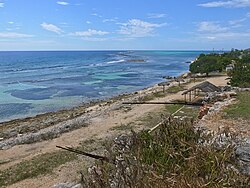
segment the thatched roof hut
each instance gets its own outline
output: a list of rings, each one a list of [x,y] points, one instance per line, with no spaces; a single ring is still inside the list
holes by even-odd
[[[191,102],[191,95],[194,95],[194,97],[196,97],[198,93],[198,96],[200,91],[204,93],[215,92],[220,92],[221,90],[220,88],[211,83],[207,81],[204,82],[199,84],[192,87],[186,91],[181,94],[185,96],[185,102],[186,100],[186,95],[189,94],[189,99]],[[193,94],[192,93],[193,91]]]

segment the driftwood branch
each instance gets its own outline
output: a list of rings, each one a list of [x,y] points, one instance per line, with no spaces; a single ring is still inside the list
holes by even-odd
[[[203,105],[202,103],[192,102],[124,102],[121,104],[160,104],[158,105],[165,104],[179,105],[183,105],[196,106],[203,106]]]
[[[68,147],[55,146],[58,148],[69,151],[75,153],[86,156],[92,158],[96,159],[110,163],[111,163],[111,160],[110,160],[106,157],[92,154],[82,151]]]

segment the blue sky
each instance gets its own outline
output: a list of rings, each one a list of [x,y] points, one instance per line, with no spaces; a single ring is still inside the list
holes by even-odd
[[[122,49],[158,49],[171,50],[180,49],[184,50],[205,49],[209,50],[213,49],[228,49],[235,48],[242,49],[250,47],[250,0],[139,0],[42,0],[0,0],[0,50],[99,50]]]

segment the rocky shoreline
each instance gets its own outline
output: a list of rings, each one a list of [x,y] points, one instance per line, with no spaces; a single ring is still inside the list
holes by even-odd
[[[8,149],[16,145],[33,143],[51,139],[58,137],[62,134],[68,132],[87,126],[91,123],[91,119],[104,115],[108,112],[117,109],[123,108],[126,110],[127,106],[121,104],[125,101],[130,102],[139,100],[148,95],[158,92],[163,89],[157,84],[155,85],[136,92],[127,94],[122,94],[111,98],[107,100],[99,101],[94,101],[84,105],[70,109],[66,110],[62,110],[55,112],[51,112],[35,116],[22,119],[11,120],[11,121],[0,123],[0,150]],[[170,81],[168,87],[174,86],[179,83],[175,81]],[[188,82],[190,80],[185,78],[184,82]]]

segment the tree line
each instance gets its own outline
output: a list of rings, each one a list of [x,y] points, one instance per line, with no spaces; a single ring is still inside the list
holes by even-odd
[[[233,49],[229,52],[227,52],[220,54],[216,53],[206,54],[200,54],[200,55],[197,59],[197,60],[192,63],[189,68],[191,73],[194,74],[200,73],[201,74],[206,74],[206,76],[213,72],[221,72],[225,71],[227,66],[230,65],[232,66],[232,70],[228,71],[227,74],[231,77],[230,82],[231,86],[244,87],[250,87],[250,49],[245,50],[241,50]]]

